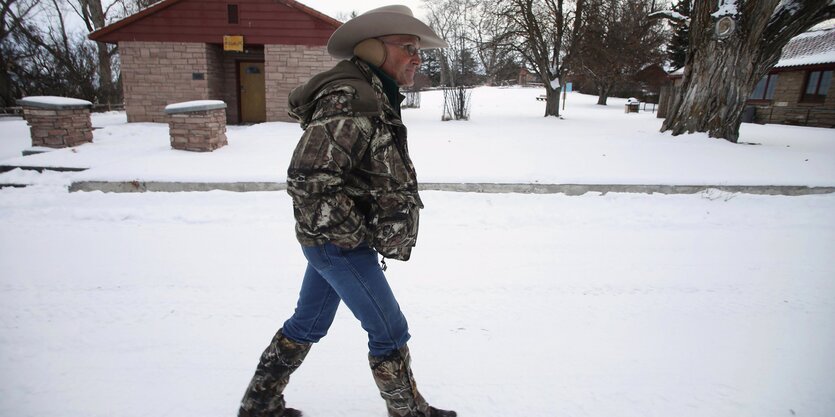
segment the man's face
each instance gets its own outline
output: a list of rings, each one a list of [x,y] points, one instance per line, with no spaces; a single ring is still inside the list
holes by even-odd
[[[378,38],[383,42],[387,51],[386,60],[380,68],[387,74],[394,79],[399,86],[410,86],[414,84],[414,77],[421,63],[420,53],[416,53],[412,56],[407,52],[411,49],[416,51],[420,46],[420,42],[418,37],[411,35],[389,35]]]

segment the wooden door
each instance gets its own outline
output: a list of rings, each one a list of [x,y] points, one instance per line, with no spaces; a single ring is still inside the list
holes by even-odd
[[[239,62],[240,92],[241,123],[258,123],[266,121],[265,86],[264,67],[264,63],[244,62]]]

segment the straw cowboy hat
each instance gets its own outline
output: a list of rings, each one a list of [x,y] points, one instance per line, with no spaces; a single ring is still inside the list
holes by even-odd
[[[407,6],[399,5],[391,5],[370,10],[346,22],[333,33],[328,42],[327,49],[329,54],[336,58],[344,59],[351,58],[354,54],[354,47],[364,40],[382,36],[400,34],[416,36],[420,38],[421,49],[445,48],[449,45],[442,39],[428,26],[413,16],[412,12]]]

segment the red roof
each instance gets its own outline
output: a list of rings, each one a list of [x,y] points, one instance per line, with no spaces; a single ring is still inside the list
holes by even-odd
[[[243,35],[246,44],[325,45],[331,34],[341,25],[339,21],[294,0],[163,0],[139,12],[91,33],[88,37],[92,40],[110,43],[125,41],[191,42],[202,43],[223,43],[223,35]],[[238,23],[229,23],[227,5],[238,5]]]

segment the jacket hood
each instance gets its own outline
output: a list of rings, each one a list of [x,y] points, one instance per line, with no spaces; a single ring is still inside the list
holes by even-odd
[[[304,129],[313,120],[319,99],[331,94],[345,94],[351,96],[350,104],[341,113],[347,116],[371,116],[379,114],[381,110],[376,94],[372,85],[372,74],[368,66],[357,59],[340,61],[334,68],[316,75],[307,82],[295,88],[289,95],[289,115],[300,122]]]

